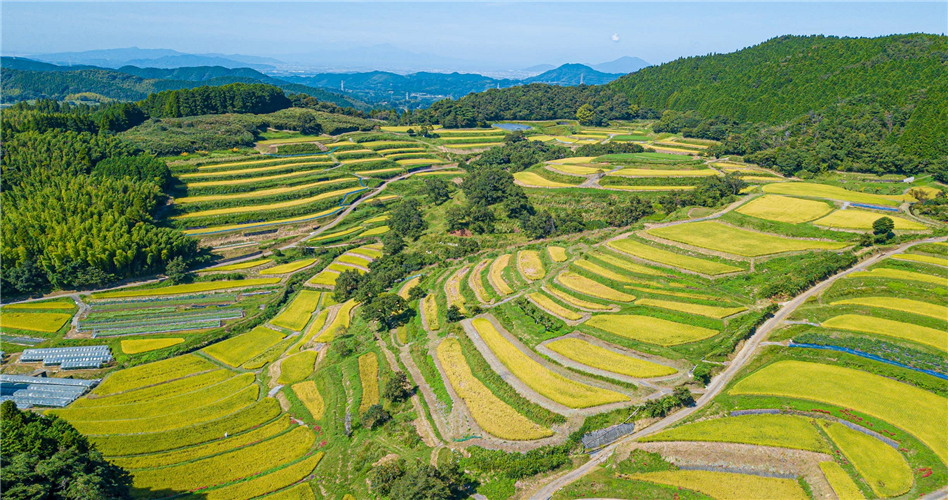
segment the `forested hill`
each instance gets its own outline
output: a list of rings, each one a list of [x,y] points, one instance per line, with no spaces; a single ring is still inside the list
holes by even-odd
[[[6,103],[45,98],[57,100],[79,100],[85,99],[131,101],[140,100],[155,92],[192,88],[203,86],[217,86],[235,83],[264,83],[276,86],[290,93],[303,93],[338,106],[366,110],[368,105],[357,99],[322,89],[276,79],[249,68],[232,69],[212,66],[170,69],[144,68],[128,66],[115,70],[90,66],[80,67],[65,67],[19,58],[2,57],[0,61],[2,68],[2,101]]]
[[[855,96],[870,95],[883,107],[908,103],[921,91],[948,82],[948,36],[916,34],[871,38],[855,38],[783,36],[733,53],[684,58],[657,66],[648,67],[610,83],[608,87],[624,93],[639,106],[659,109],[694,110],[705,116],[720,115],[742,121],[780,123],[812,110],[820,109]],[[926,99],[944,99],[944,95],[928,93]]]

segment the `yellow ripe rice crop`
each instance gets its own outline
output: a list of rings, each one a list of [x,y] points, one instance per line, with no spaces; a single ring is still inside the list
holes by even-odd
[[[604,189],[630,191],[686,191],[695,189],[695,186],[662,185],[606,185]]]
[[[284,158],[267,158],[263,159],[252,159],[241,161],[218,163],[209,164],[198,167],[199,170],[212,170],[220,168],[232,167],[236,166],[240,167],[249,165],[266,164],[285,161],[287,160]],[[319,159],[322,155],[314,155],[310,157],[299,157],[296,159]]]
[[[292,355],[284,359],[281,364],[281,374],[277,383],[289,385],[302,381],[312,373],[317,359],[317,351],[304,351],[297,354]]]
[[[244,213],[251,212],[257,212],[295,207],[312,203],[319,201],[343,196],[358,190],[354,188],[347,188],[321,193],[310,197],[268,204],[262,205],[242,205],[233,207],[207,210],[188,213],[178,216],[172,217],[176,219],[182,219]]]
[[[239,229],[244,230],[265,226],[270,226],[288,224],[307,221],[323,217],[330,214],[334,213],[338,210],[337,206],[323,211],[301,215],[296,217],[256,223],[245,223],[220,226],[216,226],[198,229],[192,229],[181,231],[185,234],[190,235],[200,235],[211,234]]]
[[[393,167],[391,168],[386,168],[369,170],[365,170],[359,171],[359,174],[365,176],[384,173],[403,171],[404,169],[400,167]]]
[[[175,357],[160,361],[137,366],[112,373],[91,392],[101,396],[138,389],[147,386],[165,382],[195,374],[212,370],[218,367],[211,362],[193,354]]]
[[[435,294],[434,293],[426,295],[422,301],[425,314],[425,321],[428,329],[433,330],[440,328],[440,323],[438,315],[438,306]]]
[[[736,211],[747,216],[763,219],[794,224],[812,221],[828,214],[833,210],[832,206],[824,202],[776,195],[765,195],[739,207]]]
[[[948,463],[948,442],[944,438],[944,422],[948,421],[948,399],[911,385],[903,383],[881,376],[854,369],[817,363],[786,360],[771,364],[751,374],[733,386],[729,393],[733,395],[752,395],[775,396],[811,400],[851,409],[872,416],[904,430],[933,450],[943,463]]]
[[[324,269],[324,270],[317,274],[307,282],[310,284],[317,285],[322,285],[326,286],[333,287],[340,273],[336,271],[328,269]]]
[[[390,228],[386,225],[381,226],[369,229],[359,235],[361,237],[368,237],[380,235],[388,232]]]
[[[832,302],[832,305],[858,305],[888,309],[926,316],[942,320],[948,317],[948,307],[909,299],[889,297],[862,297]]]
[[[364,257],[351,254],[344,254],[336,258],[336,262],[344,263],[367,268],[371,260]]]
[[[579,363],[595,368],[636,378],[650,378],[671,375],[678,372],[673,368],[618,353],[576,338],[565,338],[551,341],[545,346],[563,356]]]
[[[90,407],[123,405],[146,401],[155,401],[174,397],[181,393],[190,392],[222,382],[233,377],[234,373],[229,370],[222,368],[166,382],[161,382],[154,385],[99,397],[87,397],[79,399],[68,408],[85,408]]]
[[[266,471],[276,465],[286,463],[303,456],[315,441],[315,435],[305,427],[298,426],[290,431],[268,440],[223,454],[210,457],[194,462],[163,468],[138,471],[134,476],[133,488],[144,490],[168,490],[187,491],[225,483]]]
[[[162,467],[195,460],[225,452],[263,440],[270,438],[290,428],[290,417],[285,413],[282,417],[270,423],[247,432],[211,442],[203,445],[154,454],[136,455],[125,457],[114,457],[110,461],[126,469],[141,469]]]
[[[882,498],[893,497],[906,493],[913,485],[913,472],[906,460],[898,451],[879,439],[858,431],[836,422],[821,421],[820,424],[843,454],[866,481],[875,494]]]
[[[713,221],[703,221],[660,227],[647,230],[647,234],[702,248],[749,257],[754,257],[794,251],[817,250],[839,250],[851,245],[847,243],[797,239],[763,233],[739,228]]]
[[[625,287],[628,289],[654,294],[678,297],[706,300],[719,300],[721,298],[707,295],[665,290],[661,290],[639,286],[632,286],[630,285]]]
[[[626,395],[577,382],[551,371],[522,352],[501,335],[488,320],[481,318],[474,318],[472,324],[484,342],[503,364],[519,379],[535,391],[551,400],[571,408],[584,408],[628,400]]]
[[[671,471],[640,473],[621,476],[624,478],[644,481],[697,491],[717,500],[807,500],[807,496],[796,480],[735,473],[697,470],[677,470]]]
[[[364,229],[362,226],[355,226],[348,229],[335,232],[331,233],[326,233],[312,238],[308,241],[321,241],[333,239],[355,233]]]
[[[865,230],[872,229],[873,222],[886,216],[893,221],[895,230],[926,230],[928,226],[897,216],[850,208],[846,210],[837,210],[826,216],[817,220],[813,221],[813,224],[827,227],[847,229],[861,229]]]
[[[305,334],[301,335],[300,339],[293,346],[290,350],[300,348],[310,342],[323,327],[325,324],[330,310],[325,309],[320,312],[309,326]],[[327,295],[323,302],[330,300],[332,298]]]
[[[934,347],[942,351],[948,352],[948,331],[939,330],[918,325],[874,317],[855,314],[847,314],[828,319],[821,323],[821,327],[869,333],[904,339]]]
[[[645,177],[707,177],[719,175],[717,171],[710,169],[679,170],[659,169],[627,168],[622,169],[608,174],[614,176]]]
[[[563,286],[568,289],[578,293],[606,300],[627,303],[635,299],[635,296],[618,291],[583,276],[570,272],[563,272],[557,277],[557,281]]]
[[[62,301],[58,300],[53,301],[27,302],[24,303],[12,304],[3,306],[3,310],[25,310],[48,309],[56,310],[61,309],[72,309],[76,307],[76,303],[71,300]]]
[[[746,310],[747,308],[742,306],[732,307],[727,307],[711,306],[682,302],[666,300],[652,299],[639,299],[635,305],[649,306],[704,316],[712,318],[720,319]]]
[[[534,172],[523,171],[515,173],[514,177],[516,181],[526,187],[557,188],[565,188],[576,187],[580,183],[574,184],[568,184],[547,179]]]
[[[378,357],[374,352],[370,352],[363,355],[358,358],[359,372],[362,389],[362,397],[359,410],[360,414],[364,414],[370,407],[380,403]]]
[[[547,250],[550,257],[554,262],[565,262],[567,259],[566,252],[564,248],[559,246],[548,246]]]
[[[182,204],[217,201],[223,201],[258,198],[275,195],[290,193],[324,185],[358,181],[356,177],[348,177],[321,181],[300,185],[268,189],[233,194],[184,197],[174,199],[174,204]]]
[[[462,313],[466,313],[466,309],[465,305],[466,301],[461,292],[461,283],[469,268],[469,266],[463,266],[450,276],[447,281],[445,287],[447,302],[447,307],[456,306]]]
[[[924,282],[948,286],[948,279],[942,277],[926,274],[900,270],[887,268],[876,268],[869,271],[862,271],[850,273],[846,278],[869,278],[892,279]]]
[[[79,420],[70,422],[78,431],[86,435],[131,434],[150,432],[159,432],[187,427],[212,421],[226,416],[249,406],[257,400],[259,389],[258,385],[249,385],[237,392],[215,402],[204,406],[197,406],[176,413],[120,420]]]
[[[157,296],[216,291],[251,287],[255,286],[274,285],[280,282],[280,278],[258,278],[254,279],[232,280],[201,282],[157,288],[118,291],[93,294],[92,299]]]
[[[334,262],[327,266],[326,270],[335,271],[341,273],[347,271],[356,271],[361,275],[367,272],[363,269],[353,266],[339,262]]]
[[[403,147],[408,147],[418,145],[416,142],[387,140],[381,140],[377,141],[369,141],[360,143],[361,146],[374,150],[390,149],[394,146]]]
[[[185,183],[186,187],[190,189],[202,187],[227,186],[257,183],[281,179],[285,179],[309,175],[326,170],[322,167],[317,169],[309,169],[274,175],[258,177],[253,177],[215,181],[209,181],[189,182]],[[315,165],[320,167],[329,166],[332,164],[326,164],[322,165]]]
[[[554,432],[531,421],[494,395],[481,381],[474,377],[463,354],[461,346],[456,338],[447,338],[437,347],[437,355],[449,381],[460,398],[464,400],[472,416],[481,428],[498,438],[510,440],[532,440],[550,436]]]
[[[509,254],[505,254],[498,257],[490,266],[489,273],[490,281],[498,294],[507,295],[514,293],[514,290],[507,284],[502,275],[502,271],[509,265],[510,256]]]
[[[324,452],[317,452],[293,464],[271,473],[214,490],[202,491],[204,500],[230,500],[240,498],[253,498],[302,481],[309,477],[324,455]],[[315,495],[311,487],[307,483],[303,482],[292,488],[268,495],[263,499],[270,500],[315,500]]]
[[[563,291],[553,287],[549,287],[545,289],[552,295],[566,303],[582,309],[593,310],[607,310],[611,307],[604,305],[583,300],[573,296]]]
[[[464,175],[468,172],[461,170],[440,170],[436,171],[421,172],[413,175],[421,177],[441,175]]]
[[[805,182],[789,182],[783,183],[771,184],[764,186],[763,190],[767,193],[810,198],[817,198],[856,203],[871,204],[887,206],[898,206],[906,197],[902,195],[894,196],[863,193],[847,190],[839,187],[822,184]]]
[[[573,262],[574,265],[589,272],[610,280],[622,283],[631,283],[634,281],[627,277],[598,265],[584,259],[580,259]]]
[[[608,171],[609,167],[592,167],[576,165],[560,164],[556,164],[549,167],[555,171],[568,175],[590,175]]]
[[[272,261],[272,259],[257,259],[248,261],[232,264],[205,269],[204,271],[233,271],[247,269],[263,265]]]
[[[293,331],[300,332],[305,327],[312,315],[317,309],[321,295],[320,291],[302,290],[287,308],[269,322],[274,325],[286,328]]]
[[[304,259],[276,266],[260,271],[260,274],[264,275],[287,274],[294,272],[309,266],[318,261],[315,257],[310,259]]]
[[[484,286],[482,276],[484,268],[491,262],[491,259],[484,259],[475,265],[468,277],[468,283],[475,295],[478,301],[482,303],[487,303],[491,302],[490,298],[485,287]]]
[[[107,456],[126,455],[135,455],[160,452],[221,440],[225,433],[237,433],[247,431],[265,424],[281,414],[279,403],[274,398],[265,398],[243,409],[214,421],[180,428],[176,430],[127,435],[90,436],[90,441],[94,443],[101,452]]]
[[[317,162],[315,160],[320,158],[314,158],[314,161],[308,161],[289,163],[251,168],[241,168],[221,170],[211,170],[209,169],[227,166],[223,164],[212,166],[200,167],[198,172],[180,174],[176,177],[183,179],[202,177],[215,177],[228,176],[238,174],[258,173],[302,166],[313,166],[328,167],[333,164],[330,162]],[[243,165],[248,165],[251,163],[246,163]],[[236,163],[231,166],[236,166]]]
[[[664,346],[673,346],[698,341],[718,335],[718,331],[697,326],[647,316],[607,314],[594,316],[584,324],[616,335],[634,340]]]
[[[409,298],[409,294],[412,288],[414,288],[418,286],[421,280],[422,276],[417,276],[406,281],[399,290],[398,295],[407,301]]]
[[[136,354],[160,349],[176,345],[184,342],[184,338],[158,338],[156,339],[145,339],[123,340],[120,343],[120,347],[125,354]]]
[[[897,254],[892,256],[893,259],[900,260],[918,262],[936,265],[946,267],[948,267],[948,259],[925,255],[909,254]]]
[[[500,146],[505,144],[502,142],[493,142],[489,143],[484,143],[462,144],[445,144],[444,146],[448,148],[457,149],[463,149],[486,148]]]
[[[805,450],[829,454],[831,450],[809,418],[791,415],[760,414],[762,415],[745,415],[704,420],[692,423],[661,432],[643,439],[647,442],[666,441],[689,441],[737,443]]]
[[[366,245],[356,248],[350,252],[360,253],[364,255],[368,256],[374,259],[380,258],[383,254],[381,250],[383,245],[380,243],[374,243]]]
[[[742,271],[741,268],[703,259],[687,256],[664,250],[629,239],[608,242],[607,246],[624,253],[646,260],[707,275],[719,275]]]
[[[414,158],[412,159],[397,159],[396,161],[399,165],[406,166],[431,165],[445,163],[447,162],[444,160],[432,158]]]
[[[372,162],[382,162],[391,163],[391,160],[389,160],[379,156],[380,157],[374,157],[354,159],[342,160],[340,163],[344,165],[348,165],[365,163]]]
[[[294,393],[307,409],[316,421],[320,420],[323,416],[325,409],[324,401],[320,394],[314,381],[306,381],[294,384],[291,387]]]
[[[530,281],[540,280],[545,277],[546,273],[544,266],[538,252],[534,250],[523,250],[517,253],[517,266],[518,270],[523,277]]]
[[[567,320],[574,321],[581,319],[581,315],[557,303],[548,296],[540,292],[536,292],[528,295],[530,299],[542,308],[559,317]]]
[[[320,336],[315,341],[329,343],[339,333],[349,327],[351,319],[351,314],[357,303],[353,298],[343,303],[338,310],[335,317],[332,322]]]
[[[203,349],[204,353],[226,364],[235,368],[280,342],[286,335],[263,326],[259,326],[248,332],[211,345]]]
[[[410,129],[416,129],[420,127],[417,125],[410,125],[406,126],[384,126],[380,127],[382,131],[388,132],[405,133]],[[438,129],[442,127],[439,125],[434,125],[430,127],[433,129]]]
[[[820,462],[819,465],[824,475],[839,499],[840,500],[867,500],[859,488],[841,466],[835,462]]]
[[[653,276],[664,276],[665,274],[661,272],[643,265],[623,259],[607,253],[597,251],[590,254],[592,257],[629,272]]]
[[[27,313],[3,311],[0,315],[0,327],[5,328],[12,328],[24,330],[52,333],[57,331],[72,319],[73,315],[64,313],[27,312]]]

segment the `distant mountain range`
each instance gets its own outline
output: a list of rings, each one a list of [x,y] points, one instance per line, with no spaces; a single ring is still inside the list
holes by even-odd
[[[29,57],[34,60],[60,65],[73,66],[77,65],[94,66],[114,69],[124,66],[131,66],[161,68],[171,68],[201,66],[218,66],[229,68],[275,69],[277,65],[286,64],[277,59],[236,54],[231,55],[217,54],[188,54],[169,49],[141,49],[137,47],[126,48],[43,54]]]

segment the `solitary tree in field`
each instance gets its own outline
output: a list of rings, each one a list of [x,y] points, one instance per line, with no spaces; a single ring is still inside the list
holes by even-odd
[[[186,280],[188,267],[187,263],[180,255],[170,260],[167,264],[165,273],[172,283],[180,283]]]
[[[595,116],[594,109],[590,104],[585,104],[578,108],[576,113],[576,117],[580,124],[585,125],[593,124],[592,123]]]
[[[881,217],[873,222],[873,230],[874,234],[879,235],[886,235],[892,232],[894,228],[894,222],[891,218],[887,217]]]

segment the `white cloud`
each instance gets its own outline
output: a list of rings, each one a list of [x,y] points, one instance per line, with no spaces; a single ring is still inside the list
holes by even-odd
[[[620,40],[620,39],[618,34],[613,34],[611,37],[612,41],[617,42]]]

